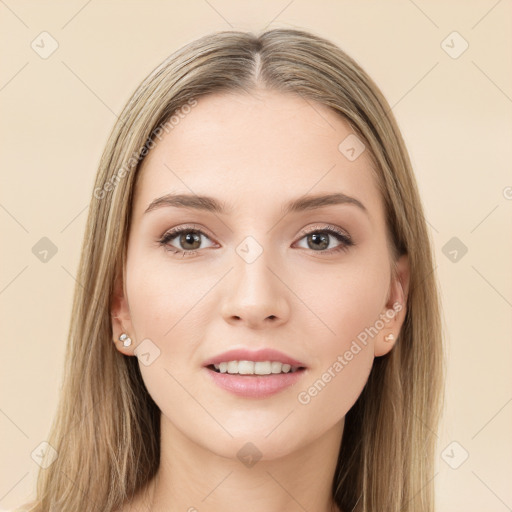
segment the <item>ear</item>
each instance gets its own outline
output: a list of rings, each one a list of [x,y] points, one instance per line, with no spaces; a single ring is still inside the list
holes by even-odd
[[[136,345],[134,335],[129,308],[124,287],[124,283],[122,271],[116,276],[111,303],[111,311],[112,325],[113,341],[117,349],[124,355],[134,355],[133,352]],[[131,340],[131,345],[126,347],[119,338],[124,332]]]
[[[385,306],[379,318],[384,322],[384,327],[380,329],[375,339],[374,350],[375,348],[375,358],[384,355],[391,351],[399,336],[407,311],[407,300],[409,288],[410,275],[410,271],[408,255],[404,253],[397,261],[394,266],[396,270],[392,273],[389,292]]]

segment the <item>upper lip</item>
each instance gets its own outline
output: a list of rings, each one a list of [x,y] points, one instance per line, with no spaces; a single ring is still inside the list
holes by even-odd
[[[233,349],[215,356],[205,361],[203,366],[207,366],[224,362],[245,360],[246,361],[261,361],[280,362],[284,364],[288,364],[295,367],[304,367],[306,366],[302,363],[277,350],[270,348],[265,348],[257,350],[250,350],[241,348],[239,349]]]

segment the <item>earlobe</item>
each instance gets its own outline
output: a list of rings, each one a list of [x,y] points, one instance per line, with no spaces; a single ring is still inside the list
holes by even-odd
[[[384,325],[382,329],[378,334],[375,341],[374,350],[374,356],[377,357],[383,356],[391,351],[397,341],[398,335],[400,329],[401,323],[397,317],[403,310],[396,301],[395,308],[387,309],[385,313],[380,316],[384,319]]]
[[[395,339],[395,338],[394,334],[391,333],[384,337],[384,340],[389,343],[393,342]]]
[[[128,305],[123,287],[123,283],[121,278],[117,275],[114,286],[111,305],[112,333],[113,341],[117,349],[122,353],[126,355],[133,355],[133,341],[130,332],[132,332],[131,320]]]
[[[385,321],[383,328],[376,338],[374,356],[378,357],[389,353],[399,339],[400,332],[406,315],[407,307],[407,296],[409,285],[410,270],[409,265],[408,254],[403,254],[396,263],[390,285],[390,289],[384,315],[380,315]]]

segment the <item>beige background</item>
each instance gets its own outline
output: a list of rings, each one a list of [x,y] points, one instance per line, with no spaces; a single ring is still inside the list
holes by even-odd
[[[512,343],[512,228],[512,121],[512,4],[510,0],[428,2],[424,0],[370,2],[364,1],[314,1],[236,2],[232,0],[194,0],[189,2],[76,0],[64,2],[1,1],[0,6],[1,69],[0,78],[2,186],[0,192],[0,219],[3,243],[0,280],[1,336],[0,457],[0,508],[9,508],[31,496],[37,467],[30,454],[45,439],[56,407],[75,276],[93,179],[100,155],[116,116],[138,83],[172,51],[207,32],[232,28],[257,31],[266,27],[295,27],[307,29],[332,39],[358,61],[376,81],[392,105],[410,151],[435,247],[437,277],[441,285],[448,363],[446,409],[439,438],[435,483],[439,511],[487,512],[512,510]],[[60,45],[46,60],[30,47],[33,40],[42,47],[38,34],[46,30]],[[49,237],[59,251],[44,264],[31,251],[42,237]],[[454,262],[449,253],[452,236],[467,247],[467,253]],[[465,39],[470,47],[456,59],[452,57],[462,49]]]

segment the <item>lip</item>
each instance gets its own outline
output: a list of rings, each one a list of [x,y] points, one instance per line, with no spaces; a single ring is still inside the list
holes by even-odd
[[[243,398],[265,398],[280,392],[298,382],[306,371],[306,366],[301,362],[277,350],[270,348],[265,348],[257,350],[240,349],[233,349],[210,358],[203,363],[204,369],[215,384],[221,388]],[[243,360],[256,362],[261,361],[279,362],[302,368],[294,372],[264,375],[242,375],[217,372],[207,367],[216,364],[232,361],[240,361]]]
[[[245,375],[222,373],[218,373],[208,368],[203,369],[217,386],[238,396],[246,398],[258,398],[262,399],[278,393],[295,384],[302,378],[306,371],[305,369],[298,370],[292,373],[271,374],[262,376],[252,375]]]
[[[266,361],[275,362],[280,362],[284,364],[289,364],[290,366],[307,368],[304,364],[277,350],[270,348],[265,348],[254,351],[243,349],[233,349],[215,356],[207,360],[202,365],[206,367],[215,364],[219,364],[223,362],[236,361],[244,360],[258,362]]]

